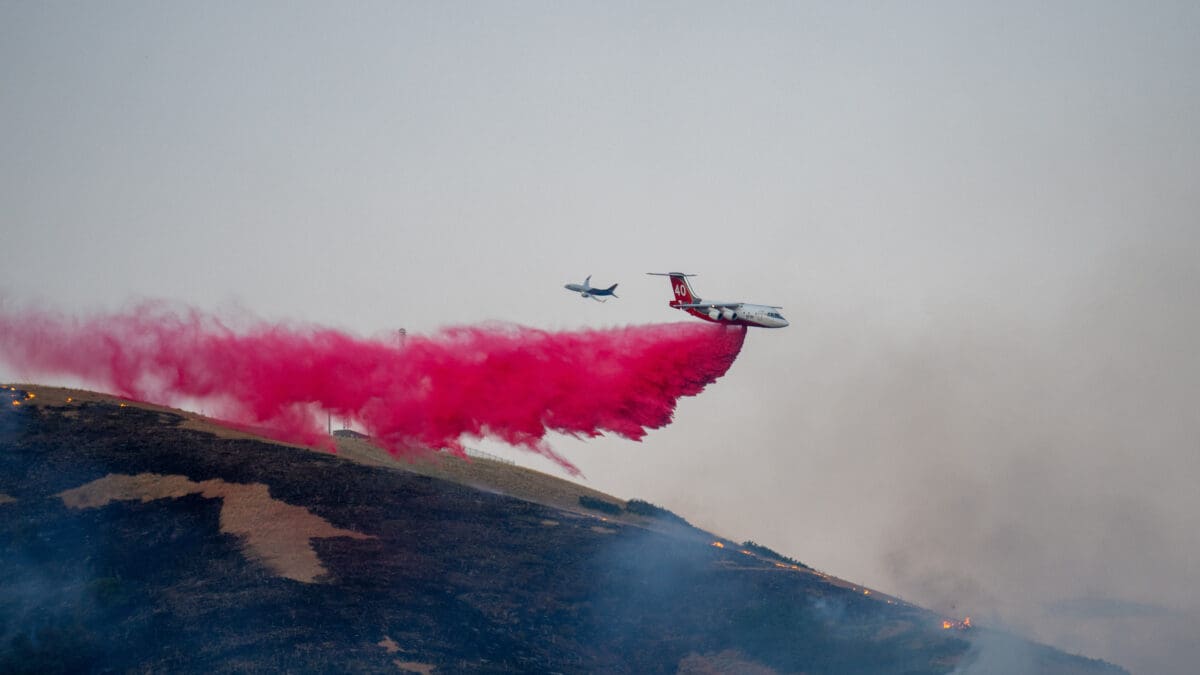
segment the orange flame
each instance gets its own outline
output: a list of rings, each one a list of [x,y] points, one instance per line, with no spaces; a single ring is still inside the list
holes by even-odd
[[[713,541],[712,546],[719,548],[725,548],[724,544],[718,541]]]
[[[14,400],[16,399],[12,400],[12,405],[15,406],[20,406],[21,404],[22,403],[18,400]]]

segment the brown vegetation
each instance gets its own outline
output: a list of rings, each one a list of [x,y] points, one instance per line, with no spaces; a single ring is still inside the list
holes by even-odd
[[[224,500],[220,515],[220,531],[241,537],[253,558],[259,560],[278,575],[311,584],[327,572],[310,543],[313,538],[346,537],[356,539],[374,538],[357,532],[337,528],[304,508],[290,505],[271,498],[268,487],[262,484],[234,484],[219,480],[209,480],[197,483],[184,476],[146,473],[133,476],[112,474],[77,488],[65,491],[58,495],[68,507],[80,509],[101,507],[113,501],[139,500],[143,502],[181,497],[192,494]]]

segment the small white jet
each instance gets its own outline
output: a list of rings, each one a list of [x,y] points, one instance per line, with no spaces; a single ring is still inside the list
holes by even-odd
[[[668,305],[704,320],[722,324],[773,328],[787,327],[789,323],[778,311],[782,307],[735,302],[704,301],[692,291],[687,278],[695,275],[676,272],[646,274],[669,277],[675,299]]]
[[[591,298],[600,302],[607,301],[596,296],[612,297],[617,298],[614,292],[618,284],[614,284],[607,288],[594,288],[590,286],[590,281],[591,275],[588,275],[582,284],[567,284],[563,287],[568,290],[579,293],[584,298]]]

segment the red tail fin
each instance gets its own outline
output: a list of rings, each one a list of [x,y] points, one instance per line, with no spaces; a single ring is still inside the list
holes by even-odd
[[[698,299],[692,291],[685,275],[680,273],[673,273],[669,275],[675,299],[678,303],[690,303],[694,302]]]

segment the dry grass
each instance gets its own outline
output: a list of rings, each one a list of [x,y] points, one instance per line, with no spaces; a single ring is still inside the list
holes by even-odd
[[[586,515],[595,515],[580,505],[579,497],[587,496],[624,506],[625,501],[594,489],[534,470],[503,462],[478,457],[464,458],[444,453],[428,453],[410,458],[397,458],[364,439],[337,438],[337,455],[342,458],[367,465],[388,467],[437,478],[487,491],[497,492],[520,499]],[[645,526],[649,520],[636,515],[624,514],[607,517],[611,520]]]
[[[233,428],[219,420],[181,409],[127,399],[118,396],[90,391],[30,384],[0,384],[0,388],[13,388],[33,394],[33,398],[22,401],[22,405],[36,408],[42,406],[66,407],[87,403],[97,403],[129,407],[175,415],[182,418],[181,428],[212,434],[220,438],[233,439],[248,439],[299,448],[310,449],[303,446],[280,441],[255,433],[251,430]],[[65,414],[72,417],[69,409]]]
[[[336,438],[337,457],[361,464],[392,468],[437,478],[562,509],[592,515],[579,505],[579,496],[588,496],[624,506],[625,501],[602,492],[534,470],[483,458],[462,458],[445,453],[419,452],[410,458],[399,458],[363,439]],[[324,450],[280,442],[245,430],[232,428],[218,420],[185,410],[128,400],[102,393],[30,384],[5,384],[34,394],[35,398],[23,401],[23,405],[60,407],[83,403],[114,404],[176,415],[182,418],[181,428],[212,434],[220,438],[255,440],[320,452]],[[631,513],[611,518],[638,525],[645,525],[651,521]]]
[[[94,392],[30,384],[0,384],[0,389],[15,389],[33,394],[34,398],[23,402],[23,405],[35,406],[48,405],[60,406],[68,404],[68,397],[73,402],[112,402],[118,400],[114,397]]]
[[[393,654],[402,650],[397,643],[388,636],[385,635],[384,637],[377,645],[384,649],[389,654]]]
[[[579,505],[579,496],[588,496],[624,506],[625,501],[602,492],[534,470],[483,458],[463,458],[443,453],[419,452],[410,458],[399,458],[363,439],[336,438],[337,456],[356,463],[402,470],[432,477],[588,515],[593,514]],[[220,438],[255,440],[320,452],[325,450],[284,443],[244,430],[232,428],[218,420],[184,410],[129,400],[102,393],[30,384],[11,384],[18,389],[33,393],[35,398],[22,402],[35,407],[45,405],[60,407],[83,403],[115,404],[176,415],[183,419],[181,428],[212,434]],[[644,526],[652,522],[633,514],[624,514],[611,519]]]
[[[374,538],[357,532],[337,528],[304,508],[291,505],[271,498],[267,486],[262,484],[233,484],[217,479],[194,483],[185,476],[144,473],[136,476],[113,474],[58,495],[68,507],[79,509],[101,507],[113,501],[139,500],[143,502],[181,497],[192,494],[223,500],[220,516],[220,531],[241,537],[250,557],[259,560],[278,575],[305,583],[312,583],[327,572],[310,544],[312,538],[347,537],[357,539]]]
[[[394,659],[392,663],[403,672],[419,673],[425,675],[431,675],[436,668],[434,664],[429,664],[413,661],[402,661],[398,659]],[[403,649],[393,640],[388,636],[385,635],[383,639],[376,644],[383,649],[389,654],[395,654],[399,652],[407,652],[408,650]]]

